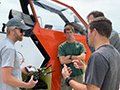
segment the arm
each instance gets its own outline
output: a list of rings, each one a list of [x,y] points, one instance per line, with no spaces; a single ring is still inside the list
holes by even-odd
[[[87,54],[83,53],[79,55],[78,56],[72,55],[72,59],[74,59],[74,60],[79,58],[80,60],[84,61],[85,59],[85,55]]]
[[[68,64],[72,62],[72,59],[70,59],[70,55],[66,55],[68,56],[60,56],[59,59],[61,64]]]
[[[71,80],[70,79],[69,84],[74,90],[99,90],[101,89],[95,86],[96,85],[89,84],[85,85],[77,82],[73,80]],[[62,70],[62,74],[64,78],[65,79],[70,76],[71,72],[72,71],[68,68],[67,67],[64,63],[64,68]],[[70,72],[70,73],[69,74],[69,72]]]
[[[27,88],[31,88],[35,86],[35,84],[39,81],[37,80],[38,81],[33,81],[33,77],[31,77],[30,81],[27,83],[24,82],[17,79],[11,75],[12,69],[14,68],[10,67],[3,67],[1,70],[1,76],[3,83],[5,83],[12,86],[16,87]]]
[[[90,84],[84,85],[86,84],[79,83],[73,80],[72,79],[69,83],[71,87],[75,90],[99,90],[101,89],[97,87],[94,85]]]
[[[83,53],[77,56],[73,55],[72,56],[70,60],[70,55],[64,56],[60,56],[59,59],[61,64],[67,64],[71,63],[73,59],[78,59],[78,58],[83,61],[85,60],[85,55],[87,54]]]

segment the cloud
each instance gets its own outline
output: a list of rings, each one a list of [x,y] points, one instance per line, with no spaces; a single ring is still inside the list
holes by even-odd
[[[120,20],[119,22],[120,14],[120,8],[119,3],[120,5],[120,0],[60,0],[60,1],[69,5],[73,7],[85,21],[87,21],[86,18],[86,17],[90,12],[95,10],[102,11],[104,13],[107,18],[111,20],[113,24],[113,28],[119,33],[120,33]]]
[[[120,33],[120,19],[119,21],[120,17],[120,8],[119,3],[120,5],[120,0],[58,0],[64,3],[68,4],[68,5],[73,7],[86,22],[87,22],[86,17],[91,11],[95,10],[102,11],[105,15],[107,18],[111,20],[113,24],[113,28],[118,32]],[[1,15],[2,17],[4,14],[4,13],[10,13],[8,12],[10,9],[10,7],[12,8],[13,6],[17,8],[20,7],[16,5],[19,5],[14,3],[19,1],[15,1],[11,2],[12,1],[12,0],[8,1],[10,0],[2,0],[0,5],[0,11],[2,12]],[[5,22],[8,21],[8,16],[7,16],[8,14],[6,16],[6,18],[1,18],[1,21]],[[7,12],[1,9],[3,9],[3,6],[6,11],[7,9],[9,10]],[[12,4],[11,6],[8,7],[6,6],[9,5],[11,4],[9,3],[13,3]]]

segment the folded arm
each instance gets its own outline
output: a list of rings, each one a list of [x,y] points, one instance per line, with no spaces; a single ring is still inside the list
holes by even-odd
[[[79,54],[81,55],[72,55],[71,59],[72,58],[74,60],[78,59],[78,58],[83,61],[85,61],[85,58],[86,54],[84,53]]]

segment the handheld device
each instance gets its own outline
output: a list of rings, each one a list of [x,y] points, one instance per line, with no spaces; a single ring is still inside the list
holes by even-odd
[[[28,73],[32,71],[35,72],[39,71],[33,66],[31,67],[25,67],[25,68]]]

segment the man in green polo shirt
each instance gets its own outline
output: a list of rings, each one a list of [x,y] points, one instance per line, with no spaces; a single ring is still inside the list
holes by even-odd
[[[85,54],[86,52],[83,44],[79,42],[74,40],[74,36],[75,32],[73,27],[71,25],[67,25],[64,29],[64,33],[67,39],[65,42],[60,45],[59,46],[58,53],[58,57],[60,61],[61,71],[63,67],[63,64],[65,64],[72,69],[72,73],[70,77],[75,80],[81,83],[83,83],[83,73],[81,69],[76,69],[73,64],[72,61],[73,60],[78,59],[78,58],[83,61],[85,60]],[[72,90],[72,87],[69,86],[69,87],[65,85],[65,82],[62,76],[61,83],[61,90]]]

